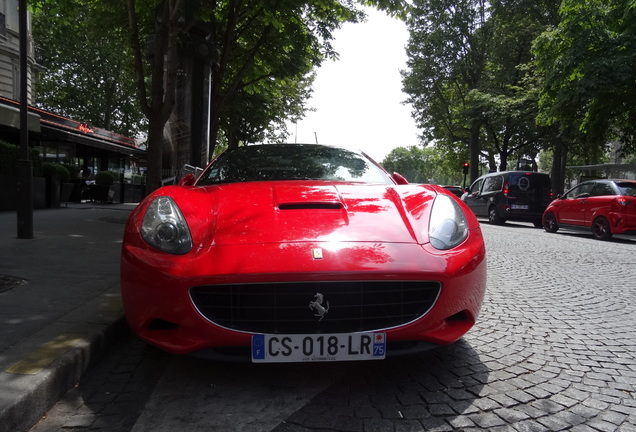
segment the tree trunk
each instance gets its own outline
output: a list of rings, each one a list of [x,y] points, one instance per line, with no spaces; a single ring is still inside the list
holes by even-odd
[[[495,157],[496,156],[492,153],[490,153],[488,157],[488,163],[489,171],[490,171],[494,172],[498,170],[497,163]]]
[[[177,42],[181,29],[179,25],[180,11],[183,0],[168,0],[163,2],[153,45],[151,67],[151,76],[150,95],[147,94],[145,69],[137,19],[135,0],[128,0],[127,4],[132,47],[134,52],[137,87],[140,105],[149,122],[147,144],[147,170],[146,193],[150,193],[161,186],[162,174],[162,161],[163,129],[175,104],[175,95],[177,64]]]
[[[479,177],[479,166],[480,144],[480,139],[481,123],[477,120],[473,120],[471,124],[469,147],[470,157],[470,184]]]
[[[508,163],[509,150],[510,136],[508,132],[505,132],[502,142],[502,146],[501,150],[499,154],[500,158],[500,162],[499,171],[507,171],[508,169],[507,165]]]
[[[146,193],[149,193],[157,189],[162,186],[162,167],[163,133],[165,122],[162,118],[150,118],[148,126],[147,167],[146,189]]]
[[[566,150],[564,141],[561,135],[556,138],[555,142],[553,158],[553,162],[551,170],[551,174],[552,190],[555,195],[564,193],[565,160],[566,158]]]

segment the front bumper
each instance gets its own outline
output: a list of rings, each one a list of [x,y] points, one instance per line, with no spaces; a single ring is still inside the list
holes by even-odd
[[[269,329],[238,330],[212,322],[192,300],[191,288],[201,286],[280,285],[292,283],[310,284],[318,282],[337,283],[341,286],[359,284],[366,281],[425,282],[438,284],[441,288],[431,307],[420,317],[395,326],[380,324],[376,328],[363,330],[381,330],[386,332],[389,349],[399,343],[431,346],[455,342],[475,324],[483,300],[486,284],[486,259],[481,233],[477,230],[459,247],[450,251],[438,251],[429,245],[403,244],[331,243],[302,243],[216,246],[181,256],[170,255],[153,250],[140,240],[127,239],[122,250],[121,285],[125,314],[134,332],[147,342],[167,351],[180,354],[218,352],[230,354],[249,348],[252,334],[273,331]],[[311,251],[318,248],[322,251],[322,259],[312,258]],[[309,318],[314,319],[307,303],[311,298],[302,297]]]

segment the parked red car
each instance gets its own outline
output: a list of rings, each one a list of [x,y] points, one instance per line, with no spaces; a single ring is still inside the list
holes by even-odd
[[[484,242],[478,221],[461,201],[437,185],[410,185],[400,176],[389,174],[361,152],[320,145],[270,144],[239,147],[223,153],[195,179],[191,176],[178,185],[159,188],[142,201],[131,214],[125,229],[121,261],[121,286],[124,311],[133,331],[147,342],[169,352],[214,358],[241,359],[257,362],[295,362],[381,359],[395,353],[410,353],[457,341],[475,324],[486,289],[486,263]]]
[[[590,230],[596,239],[605,240],[610,239],[613,234],[636,234],[636,180],[626,180],[600,179],[596,180],[585,181],[569,190],[562,196],[554,200],[546,209],[543,216],[543,225],[545,230],[552,233],[557,232],[561,227]]]

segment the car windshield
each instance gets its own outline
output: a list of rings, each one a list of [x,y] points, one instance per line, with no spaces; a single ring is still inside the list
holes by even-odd
[[[344,149],[320,145],[292,144],[270,144],[266,145],[243,146],[224,152],[211,164],[198,181],[198,185],[234,182],[283,180],[319,180],[393,184],[389,176],[381,169],[371,161],[358,153]]]
[[[636,182],[617,182],[616,185],[618,186],[621,195],[636,197]]]
[[[551,187],[549,175],[538,173],[512,172],[508,175],[509,191],[512,192],[525,192],[529,190],[533,190],[542,189],[545,193],[549,193]]]

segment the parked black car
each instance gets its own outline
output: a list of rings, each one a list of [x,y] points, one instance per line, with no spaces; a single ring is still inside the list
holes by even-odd
[[[534,222],[535,227],[542,227],[542,214],[552,200],[551,184],[549,174],[527,171],[506,171],[502,172],[490,173],[480,177],[470,185],[462,199],[478,217],[487,217],[490,223],[497,224],[502,224],[509,220]]]

